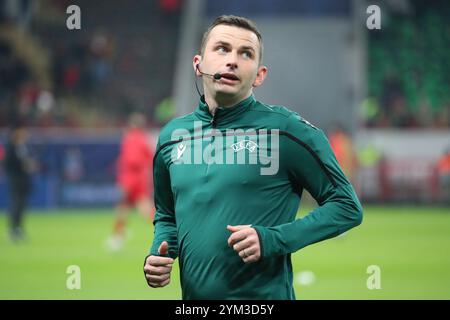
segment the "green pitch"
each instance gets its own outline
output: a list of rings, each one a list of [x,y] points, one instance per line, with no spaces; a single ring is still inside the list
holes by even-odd
[[[294,267],[297,299],[450,299],[450,208],[371,207],[366,206],[363,224],[343,236],[310,246],[292,255]],[[30,212],[26,220],[29,242],[18,245],[11,244],[7,237],[6,216],[0,213],[0,299],[181,299],[178,271],[178,266],[175,267],[170,285],[161,289],[147,288],[142,271],[143,261],[152,240],[153,228],[136,214],[131,214],[128,225],[128,238],[122,251],[112,253],[108,251],[105,244],[113,224],[113,210],[68,210],[63,212]],[[67,268],[72,265],[79,266],[81,273],[81,290],[70,290],[65,286],[68,278]],[[380,289],[368,290],[366,281],[372,274],[367,273],[367,268],[373,264],[380,268]]]

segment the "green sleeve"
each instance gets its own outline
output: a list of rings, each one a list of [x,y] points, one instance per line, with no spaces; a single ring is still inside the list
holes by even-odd
[[[175,259],[178,255],[177,232],[175,216],[174,201],[171,187],[170,174],[169,172],[163,156],[163,150],[159,150],[160,143],[158,143],[154,160],[153,169],[154,193],[154,198],[156,210],[154,221],[154,237],[152,246],[150,252],[151,255],[158,255],[158,248],[163,241],[168,241],[168,254],[170,257]]]
[[[290,117],[286,130],[287,134],[280,136],[280,167],[287,171],[291,180],[293,187],[300,195],[303,189],[307,190],[318,203],[318,207],[303,218],[284,224],[270,227],[260,226],[254,226],[258,233],[262,249],[262,257],[267,257],[292,253],[311,244],[336,236],[362,223],[362,207],[352,186],[343,173],[337,161],[326,137],[322,131],[311,125],[296,114]]]

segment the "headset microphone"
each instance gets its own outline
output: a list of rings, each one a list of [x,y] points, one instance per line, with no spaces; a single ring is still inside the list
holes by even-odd
[[[203,75],[206,75],[211,77],[215,80],[219,80],[223,77],[222,76],[220,73],[216,73],[212,75],[211,74],[203,73],[199,68],[199,64],[196,65],[196,70]],[[195,87],[199,96],[202,97],[202,94],[201,94],[197,84],[197,78],[195,78]]]
[[[203,72],[199,69],[199,63],[198,65],[197,63],[196,68],[202,75],[206,75],[211,77],[215,80],[220,80],[222,77],[223,76],[219,73],[212,74],[208,74]]]

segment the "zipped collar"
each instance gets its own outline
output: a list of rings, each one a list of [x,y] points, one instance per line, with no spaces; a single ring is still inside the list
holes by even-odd
[[[209,108],[205,100],[204,94],[200,99],[199,104],[195,111],[196,116],[200,119],[211,123],[214,127],[218,124],[226,124],[233,121],[235,119],[241,114],[249,109],[256,101],[253,94],[252,94],[247,98],[233,106],[229,107],[218,107],[215,112],[214,116],[210,114]]]

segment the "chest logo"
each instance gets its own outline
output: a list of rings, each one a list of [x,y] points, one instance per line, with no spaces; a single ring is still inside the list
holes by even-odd
[[[241,150],[246,149],[250,151],[250,152],[254,152],[258,146],[256,143],[250,140],[243,140],[231,145],[231,146],[234,151],[237,152]]]
[[[184,143],[179,143],[181,144],[178,144],[177,149],[177,160],[180,159],[180,158],[183,154],[186,149],[186,145],[182,144]]]

